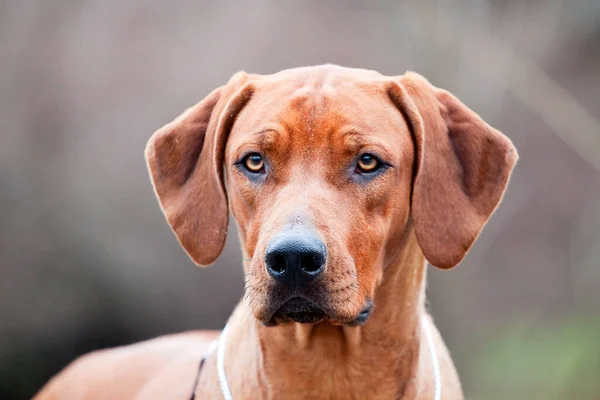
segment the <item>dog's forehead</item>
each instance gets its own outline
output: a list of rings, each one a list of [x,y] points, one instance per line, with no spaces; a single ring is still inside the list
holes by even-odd
[[[358,69],[352,69],[329,65],[325,66],[310,67],[287,70],[271,75],[261,76],[253,83],[255,87],[255,95],[260,98],[272,99],[274,104],[286,109],[295,107],[316,108],[326,101],[330,106],[349,101],[357,96],[373,94],[374,90],[382,88],[387,79],[378,72]]]
[[[249,84],[254,87],[252,98],[238,116],[231,134],[230,140],[237,141],[254,134],[259,134],[268,130],[294,132],[294,137],[326,139],[332,134],[349,132],[380,137],[408,129],[406,122],[390,99],[386,89],[390,83],[390,79],[374,71],[346,68],[334,66],[320,66],[287,70],[267,76],[259,76]]]

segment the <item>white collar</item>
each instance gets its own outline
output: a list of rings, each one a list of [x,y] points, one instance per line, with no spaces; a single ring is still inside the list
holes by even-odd
[[[439,361],[436,348],[431,334],[431,330],[429,325],[425,318],[421,318],[421,325],[425,334],[425,337],[427,344],[430,356],[433,373],[434,389],[434,393],[433,400],[441,400],[441,393],[442,389],[441,384],[441,375],[440,370]]]
[[[219,383],[224,400],[233,400],[233,398],[228,384],[224,366],[225,351],[227,340],[228,328],[228,324],[226,324],[218,341],[214,342],[209,351],[210,355],[216,348],[217,354],[217,370]],[[425,338],[429,352],[433,371],[434,389],[433,400],[441,400],[441,378],[439,361],[435,345],[431,334],[431,330],[427,322],[424,318],[421,318],[421,325],[425,334]]]

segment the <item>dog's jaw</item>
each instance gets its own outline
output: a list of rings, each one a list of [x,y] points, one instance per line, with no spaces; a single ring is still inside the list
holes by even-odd
[[[244,326],[239,327],[233,326],[236,337],[230,341],[235,348],[229,350],[231,354],[258,350],[257,354],[247,354],[252,360],[260,360],[261,382],[266,382],[269,389],[266,398],[299,398],[295,388],[302,387],[304,397],[337,397],[339,393],[327,392],[328,388],[342,387],[357,398],[393,398],[401,395],[405,398],[414,398],[420,389],[416,389],[430,376],[415,375],[415,371],[420,371],[420,356],[419,321],[428,317],[424,305],[424,292],[426,275],[424,258],[414,238],[414,234],[410,234],[410,238],[402,247],[393,263],[385,268],[381,285],[377,288],[372,302],[358,315],[356,323],[340,322],[326,317],[318,323],[283,323],[269,327],[247,314],[250,310],[243,304],[235,311],[238,316],[233,319]],[[319,385],[306,387],[305,383],[315,379],[314,371],[326,369],[338,372],[327,378],[334,382],[328,386]],[[256,340],[261,346],[249,345],[248,340]],[[248,332],[256,333],[257,337],[248,336]],[[428,368],[423,368],[424,374],[429,372]],[[238,380],[247,380],[241,375]]]

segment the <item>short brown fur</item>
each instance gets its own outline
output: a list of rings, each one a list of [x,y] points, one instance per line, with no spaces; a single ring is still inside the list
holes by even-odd
[[[269,76],[239,74],[154,134],[147,145],[146,156],[155,190],[165,216],[185,251],[200,266],[214,262],[222,250],[227,232],[228,210],[237,220],[244,259],[247,292],[229,320],[230,334],[226,352],[226,370],[234,398],[433,399],[432,366],[421,323],[426,324],[432,332],[440,362],[443,399],[463,399],[460,382],[448,352],[425,307],[426,260],[438,267],[448,269],[461,262],[500,201],[518,156],[510,140],[489,125],[447,91],[435,88],[423,76],[410,72],[398,77],[387,77],[375,72],[328,65],[288,70]],[[108,398],[183,399],[189,396],[197,363],[218,332],[202,332],[177,335],[85,356],[72,364],[42,388],[36,399]],[[327,244],[327,267],[313,289],[319,293],[317,301],[328,317],[315,324],[279,323],[272,327],[263,326],[274,314],[274,284],[264,269],[265,247],[276,232],[302,224],[310,225]],[[214,355],[207,360],[195,390],[198,398],[220,398]],[[375,178],[363,179],[353,171],[357,156],[368,150],[390,165]],[[269,171],[261,181],[250,180],[238,163],[248,151],[265,154]],[[371,300],[376,308],[363,326],[353,324],[364,305]]]

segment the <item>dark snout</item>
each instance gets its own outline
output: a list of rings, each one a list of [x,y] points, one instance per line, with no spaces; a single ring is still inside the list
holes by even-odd
[[[372,303],[368,300],[363,310],[358,310],[351,299],[337,288],[331,278],[326,271],[333,266],[333,259],[328,260],[327,248],[317,231],[305,225],[295,225],[275,235],[268,243],[265,250],[265,269],[272,281],[266,303],[268,310],[260,320],[267,326],[290,322],[315,324],[328,317],[352,326],[364,324],[372,308]],[[344,307],[352,308],[349,313],[343,314]],[[332,291],[338,291],[333,296]]]
[[[288,231],[283,232],[274,237],[268,245],[266,250],[265,259],[266,268],[270,276],[280,283],[290,288],[299,288],[316,278],[325,269],[327,253],[325,245],[315,232],[307,228],[295,228]]]

